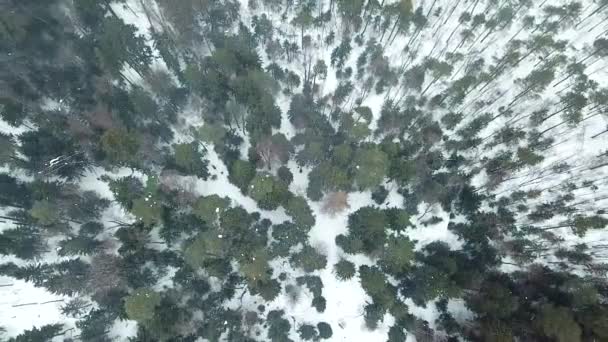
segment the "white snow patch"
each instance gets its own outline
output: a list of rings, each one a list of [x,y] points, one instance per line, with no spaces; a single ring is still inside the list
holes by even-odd
[[[0,320],[1,324],[6,330],[6,337],[13,337],[18,335],[24,331],[50,324],[55,324],[59,323],[64,324],[64,331],[74,327],[76,320],[61,313],[61,307],[71,297],[52,294],[43,288],[35,287],[32,283],[19,280],[4,276],[0,276]],[[70,337],[73,331],[67,333],[66,337]],[[21,304],[37,303],[33,305],[21,305]]]

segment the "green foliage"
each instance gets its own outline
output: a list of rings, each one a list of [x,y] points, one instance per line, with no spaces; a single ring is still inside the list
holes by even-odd
[[[288,337],[291,326],[287,319],[283,318],[284,312],[283,310],[273,310],[268,313],[267,318],[269,327],[268,332],[268,338],[273,342],[285,341],[286,342],[291,340]]]
[[[247,254],[247,258],[241,258],[240,265],[240,269],[243,274],[248,281],[252,283],[258,281],[265,283],[270,281],[271,268],[268,263],[269,259],[268,253],[264,249],[260,249]]]
[[[584,279],[575,278],[568,281],[563,285],[563,289],[572,296],[572,304],[574,308],[579,308],[588,307],[593,305],[597,303],[600,297],[598,291],[593,283]]]
[[[347,135],[350,141],[354,143],[361,142],[368,138],[371,134],[371,130],[368,126],[369,122],[361,121],[361,117],[359,115],[355,116],[352,114],[343,114],[341,118],[340,127],[341,131],[343,131],[345,135]]]
[[[602,83],[602,61],[608,54],[608,44],[602,24],[608,0],[562,3],[547,1],[485,1],[429,2],[362,0],[303,1],[261,0],[159,0],[128,3],[124,0],[5,0],[0,5],[0,113],[6,133],[0,133],[0,163],[9,173],[0,174],[0,208],[5,226],[0,228],[0,253],[26,262],[0,264],[0,274],[73,298],[61,310],[77,320],[78,337],[56,325],[33,328],[7,341],[85,340],[103,342],[119,338],[108,333],[118,318],[138,321],[137,341],[275,341],[336,339],[329,323],[298,322],[275,308],[284,284],[287,296],[305,287],[312,297],[307,299],[319,314],[327,308],[323,285],[328,259],[308,244],[310,228],[335,230],[335,244],[353,260],[370,259],[362,267],[341,257],[331,269],[338,280],[359,281],[367,297],[362,318],[372,330],[390,313],[392,326],[378,340],[434,339],[488,341],[608,341],[607,290],[601,243],[571,243],[563,233],[569,228],[580,237],[600,234],[608,225],[606,210],[600,207],[604,180],[587,178],[605,169],[605,150],[579,149],[582,155],[547,163],[580,135],[601,143],[608,129],[594,126],[608,107],[608,91]],[[229,181],[254,200],[263,213],[250,213],[225,195],[232,189],[198,198],[176,188],[169,170],[207,180],[209,147],[226,164]],[[444,243],[411,240],[410,225],[433,230],[442,219],[461,242],[456,250]],[[438,316],[428,323],[409,313],[405,300],[418,306],[435,305]],[[464,323],[447,309],[450,298],[460,298],[474,314]],[[323,200],[321,215],[335,216],[321,228],[309,202]],[[130,23],[134,12],[152,23],[147,34]],[[113,195],[106,199],[87,189],[105,183]],[[265,218],[272,210],[291,216],[280,225]],[[142,287],[162,284],[169,276],[174,283],[161,294]],[[123,166],[148,174],[145,184],[135,175],[125,177]],[[292,275],[277,269],[285,260],[304,274]],[[45,254],[56,247],[61,260],[43,263]],[[117,210],[133,214],[137,220],[113,220]],[[346,232],[330,224],[344,224],[343,210],[349,213]],[[513,190],[512,183],[535,187],[540,190]],[[375,204],[361,208],[360,201],[370,194]],[[504,273],[501,264],[516,263],[516,271]],[[215,165],[215,181],[227,176]],[[196,141],[181,144],[174,133]],[[419,48],[430,41],[433,48],[423,54]],[[545,93],[556,93],[555,101],[544,101]],[[379,113],[372,102],[385,98]],[[247,18],[241,18],[240,6],[247,6]],[[152,175],[168,170],[162,181]],[[590,36],[573,45],[572,37]],[[292,126],[281,125],[285,114]],[[294,178],[293,160],[300,168]]]
[[[213,144],[220,144],[225,136],[226,134],[226,130],[221,124],[217,123],[208,123],[199,128],[197,134],[199,139],[206,143]]]
[[[123,63],[126,63],[136,71],[140,73],[146,71],[151,61],[152,55],[151,49],[147,45],[144,37],[140,35],[135,35],[137,30],[135,26],[126,24],[119,18],[115,16],[109,16],[104,18],[102,25],[102,33],[99,38],[97,54],[102,64],[116,77],[122,76],[121,71],[123,67]]]
[[[253,295],[257,294],[261,297],[266,301],[273,301],[280,294],[281,290],[281,286],[279,282],[273,278],[268,281],[262,281],[258,280],[253,283],[249,283],[249,290]]]
[[[296,278],[297,284],[301,286],[305,285],[315,298],[322,296],[323,284],[321,279],[319,276],[311,275],[307,275]]]
[[[285,208],[287,214],[291,216],[295,224],[303,228],[312,228],[315,223],[315,219],[310,208],[307,203],[306,199],[299,196],[294,196],[289,199]]]
[[[193,211],[196,216],[209,224],[213,224],[217,222],[222,215],[224,211],[228,208],[230,204],[230,200],[227,198],[222,198],[217,195],[213,194],[214,195],[204,196],[200,197],[193,206]]]
[[[100,310],[92,310],[84,319],[77,322],[76,325],[81,331],[81,338],[84,340],[98,339],[102,339],[110,328],[114,321],[112,315],[108,313],[103,310],[99,309]]]
[[[307,190],[308,197],[314,200],[320,200],[324,192],[328,192],[340,190],[347,191],[345,190],[350,190],[352,182],[347,173],[344,169],[328,162],[323,162],[312,170],[309,174],[309,184]]]
[[[46,250],[46,243],[42,238],[40,232],[32,227],[26,226],[16,228],[14,229],[5,229],[0,234],[0,253],[6,255],[14,255],[19,258],[27,260],[36,258],[37,257]]]
[[[355,254],[360,253],[363,249],[363,241],[359,238],[353,235],[346,236],[342,234],[336,236],[335,242],[337,246],[338,246],[346,253],[351,254]]]
[[[105,198],[101,198],[96,191],[84,191],[80,193],[69,194],[66,198],[64,202],[66,206],[65,212],[66,216],[75,221],[81,222],[100,219],[103,212],[106,208],[108,208],[111,202]]]
[[[377,148],[363,148],[355,151],[354,162],[354,180],[358,187],[363,190],[375,187],[381,184],[388,171],[388,158],[386,154]]]
[[[220,218],[218,229],[219,228],[230,236],[236,236],[247,233],[251,228],[252,223],[255,222],[255,215],[249,214],[246,210],[241,207],[235,207],[233,208],[221,209],[217,212],[221,213]],[[222,198],[222,200],[229,200],[226,198]],[[255,241],[250,241],[248,242],[252,243]],[[208,197],[215,196],[216,195],[212,195]]]
[[[125,166],[133,165],[138,161],[137,156],[141,143],[137,135],[124,129],[114,128],[106,131],[102,136],[100,141],[101,145],[101,148],[110,162],[118,165]]]
[[[219,234],[215,232],[207,231],[199,234],[191,243],[187,245],[184,251],[184,259],[191,267],[195,269],[208,266],[215,260],[224,256],[224,254],[228,252],[227,248],[229,244],[222,234]]]
[[[477,298],[472,298],[469,301],[469,306],[476,312],[493,317],[502,319],[507,318],[517,310],[519,305],[518,299],[507,286],[509,284],[501,284],[500,280],[484,282],[480,290],[480,296]]]
[[[110,189],[114,195],[116,201],[122,205],[124,209],[131,210],[133,205],[133,201],[144,196],[144,187],[141,181],[137,178],[132,176],[125,177],[116,179],[107,179]]]
[[[386,235],[385,229],[387,225],[386,216],[382,210],[371,207],[362,207],[355,212],[349,215],[348,222],[349,236],[351,243],[355,239],[361,242],[359,247],[350,245],[356,249],[353,250],[345,250],[347,253],[360,252],[371,254],[381,250],[384,246]]]
[[[42,200],[34,202],[34,203],[29,211],[30,215],[40,224],[44,226],[51,226],[56,224],[60,222],[61,218],[59,209],[56,204],[50,201],[46,200]]]
[[[63,134],[59,134],[50,128],[41,128],[36,131],[26,131],[19,136],[19,151],[26,159],[19,158],[15,161],[17,165],[24,168],[30,173],[38,175],[56,175],[63,178],[72,179],[81,176],[82,172],[89,164],[74,138],[69,135]]]
[[[258,202],[260,208],[268,210],[273,210],[286,203],[290,194],[285,184],[280,181],[270,174],[262,172],[261,173],[257,173],[250,183],[248,192],[251,197]]]
[[[306,341],[315,340],[317,337],[318,333],[316,329],[313,325],[305,324],[298,329],[298,332],[301,339]]]
[[[70,296],[76,293],[84,291],[89,270],[89,264],[77,258],[51,264],[47,263],[40,263],[28,265],[24,267],[19,267],[11,263],[0,265],[0,274],[31,282],[36,286],[45,288],[51,293]]]
[[[317,296],[313,298],[311,305],[315,308],[318,313],[322,313],[325,311],[326,307],[326,299],[322,296]]]
[[[291,98],[289,109],[287,113],[290,121],[296,128],[300,129],[310,127],[312,119],[315,115],[315,105],[314,101],[311,97],[304,94],[294,94]],[[310,140],[307,142],[311,143],[314,141]]]
[[[334,265],[334,274],[335,272],[337,278],[341,280],[348,280],[352,278],[356,273],[356,269],[354,263],[351,262],[345,259],[342,259]]]
[[[387,220],[387,224],[389,228],[397,232],[401,232],[411,225],[410,216],[407,211],[408,210],[396,208],[389,208],[384,210]]]
[[[293,180],[294,179],[293,174],[289,169],[289,168],[283,165],[278,169],[277,174],[278,178],[287,186],[289,186]]]
[[[174,159],[178,170],[187,174],[192,174],[205,179],[208,177],[207,162],[204,158],[204,154],[201,153],[195,143],[183,143],[174,145]]]
[[[145,323],[152,320],[154,317],[156,308],[161,302],[160,294],[150,289],[141,288],[135,291],[125,299],[125,311],[129,318],[140,323]]]
[[[0,205],[6,206],[27,207],[31,206],[31,200],[32,200],[30,192],[25,184],[14,177],[4,173],[0,173]]]
[[[376,304],[367,304],[364,309],[364,319],[366,327],[374,331],[377,327],[379,322],[382,321],[385,314],[385,310],[380,305]]]
[[[385,276],[378,267],[371,267],[363,265],[359,269],[359,273],[361,281],[361,286],[368,295],[374,299],[380,298],[385,295],[385,293],[387,290],[387,280]]]
[[[564,307],[557,307],[550,304],[547,304],[542,306],[540,314],[540,319],[539,323],[545,335],[559,342],[572,342],[581,341],[581,329],[574,319],[570,310]]]
[[[267,16],[264,12],[261,16],[254,16],[252,19],[252,25],[254,28],[254,34],[256,38],[260,39],[264,42],[268,41],[268,40],[272,39],[273,33],[273,26],[271,20],[269,20]]]
[[[98,241],[89,237],[77,236],[59,242],[59,247],[61,248],[58,254],[62,256],[71,255],[87,255],[92,253],[101,243]]]
[[[601,229],[608,226],[608,219],[598,215],[591,216],[587,216],[577,215],[573,221],[573,228],[577,235],[584,236],[587,230],[592,229]]]
[[[250,69],[246,74],[234,79],[232,86],[234,90],[235,98],[248,107],[250,114],[247,118],[246,127],[247,131],[254,140],[265,135],[270,135],[272,127],[276,128],[280,127],[281,117],[280,109],[276,105],[272,94],[276,91],[276,85],[270,76],[259,70]]]
[[[318,270],[325,268],[327,263],[327,259],[325,255],[320,254],[317,250],[307,244],[301,251],[291,256],[290,261],[294,267],[298,267],[309,273]]]
[[[21,125],[24,118],[24,105],[8,97],[0,97],[0,117],[10,125],[15,127]]]
[[[284,222],[284,223],[274,226],[272,230],[272,237],[275,241],[271,245],[273,255],[285,257],[289,256],[291,247],[297,246],[299,244],[305,244],[308,238],[308,229],[303,229],[303,227],[294,224],[290,222]]]
[[[351,161],[352,157],[353,151],[352,147],[348,144],[341,144],[334,147],[331,154],[331,157],[334,164],[341,167],[348,167]]]
[[[499,321],[483,321],[480,330],[482,336],[486,339],[491,339],[497,342],[510,342],[514,340],[513,332],[510,326]]]
[[[319,338],[324,339],[329,339],[332,337],[333,333],[331,326],[331,325],[325,322],[319,322],[317,325],[317,329],[319,333]]]
[[[517,153],[517,159],[518,157],[520,163],[524,165],[527,165],[532,166],[537,164],[543,161],[544,157],[541,155],[536,154],[531,150],[528,148],[518,148]]]
[[[63,328],[63,324],[53,324],[49,325],[44,325],[39,328],[35,327],[31,330],[27,330],[15,337],[7,340],[9,342],[23,342],[46,341],[50,341],[54,337],[60,335]]]
[[[423,266],[418,266],[408,273],[408,278],[404,283],[405,287],[404,292],[411,297],[414,302],[418,305],[423,305],[429,301],[438,297],[443,298],[453,298],[461,294],[462,288],[460,284],[455,280],[462,280],[468,270],[470,272],[474,265],[467,264],[467,269],[459,269],[459,261],[462,262],[457,253],[449,251],[449,247],[443,243],[435,242],[428,245],[424,248],[427,254],[423,257],[417,256],[418,260],[423,262]]]
[[[385,201],[387,197],[389,192],[388,191],[384,186],[378,186],[372,193],[372,199],[376,204],[381,205]]]
[[[137,199],[133,201],[133,204],[131,209],[131,213],[146,226],[151,226],[156,224],[161,221],[161,208],[159,204],[156,199],[149,197],[143,197]]]
[[[238,159],[233,162],[230,168],[229,173],[229,179],[231,183],[235,185],[243,192],[247,192],[251,181],[254,177],[256,173],[255,170],[255,166],[250,162]]]
[[[331,52],[331,65],[338,68],[342,68],[352,49],[350,39],[346,38]]]
[[[608,337],[608,325],[606,322],[605,318],[608,313],[607,309],[603,307],[594,306],[582,312],[581,312],[579,320],[585,328],[589,330],[593,335],[599,339],[604,339]]]
[[[12,136],[4,134],[5,133],[0,133],[0,165],[12,162],[15,155],[15,149],[14,142]]]
[[[323,158],[326,152],[325,146],[321,142],[317,142],[313,141],[305,144],[304,148],[297,153],[296,159],[300,165],[315,165],[319,163]]]
[[[414,257],[414,250],[415,244],[406,237],[400,237],[391,236],[387,240],[382,256],[381,263],[389,273],[400,273],[406,271]]]
[[[394,325],[390,327],[388,334],[388,338],[387,342],[394,342],[405,341],[407,336],[403,331],[403,329],[402,329],[396,325]]]

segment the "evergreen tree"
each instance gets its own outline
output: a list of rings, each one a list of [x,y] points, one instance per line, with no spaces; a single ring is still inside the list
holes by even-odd
[[[50,325],[45,325],[39,328],[35,327],[33,329],[24,331],[23,333],[13,338],[8,339],[8,341],[13,342],[18,342],[41,341],[50,340],[57,336],[63,335],[61,332],[63,328],[63,324],[52,324]]]

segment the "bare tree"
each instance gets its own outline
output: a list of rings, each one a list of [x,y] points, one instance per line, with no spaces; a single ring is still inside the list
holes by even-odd
[[[190,205],[194,203],[198,197],[191,189],[195,189],[196,181],[196,177],[183,177],[178,171],[170,169],[165,169],[161,174],[159,178],[160,187],[163,192],[172,192],[176,193],[176,200],[181,205]]]
[[[114,121],[112,114],[108,109],[101,105],[99,105],[90,112],[86,114],[86,119],[89,121],[90,125],[96,128],[104,130],[112,129],[117,127]]]
[[[256,152],[266,168],[270,169],[274,163],[278,163],[283,164],[287,162],[293,149],[292,145],[289,142],[284,135],[279,133],[272,136],[263,137],[256,145]]]
[[[348,193],[343,191],[335,191],[337,192],[332,192],[328,194],[325,198],[322,210],[326,213],[331,215],[335,215],[349,208],[348,199]]]
[[[92,292],[97,296],[104,296],[111,291],[114,290],[126,288],[127,284],[125,275],[121,263],[121,259],[117,256],[105,253],[98,253],[91,259],[91,266],[87,283],[87,289]]]

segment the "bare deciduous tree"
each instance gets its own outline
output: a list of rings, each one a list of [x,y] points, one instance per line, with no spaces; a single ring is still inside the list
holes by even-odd
[[[109,110],[103,106],[99,105],[94,109],[90,112],[85,115],[90,124],[95,128],[106,130],[111,129],[116,127],[113,116]]]
[[[256,151],[264,165],[270,169],[274,163],[280,163],[282,164],[286,163],[289,158],[292,149],[291,145],[284,135],[280,134],[275,134],[275,135],[262,138],[256,145]]]
[[[89,291],[102,296],[113,290],[121,289],[127,286],[125,275],[122,267],[120,258],[114,255],[103,253],[94,255],[91,261],[91,266],[87,283],[87,288]]]
[[[322,210],[326,213],[331,215],[335,215],[349,208],[348,199],[348,193],[343,191],[335,191],[337,192],[332,192],[328,194],[325,198]]]
[[[192,205],[198,197],[191,189],[195,189],[196,181],[196,177],[185,177],[175,170],[168,169],[163,171],[160,176],[159,181],[162,192],[175,192],[177,195],[176,199],[180,205]]]

